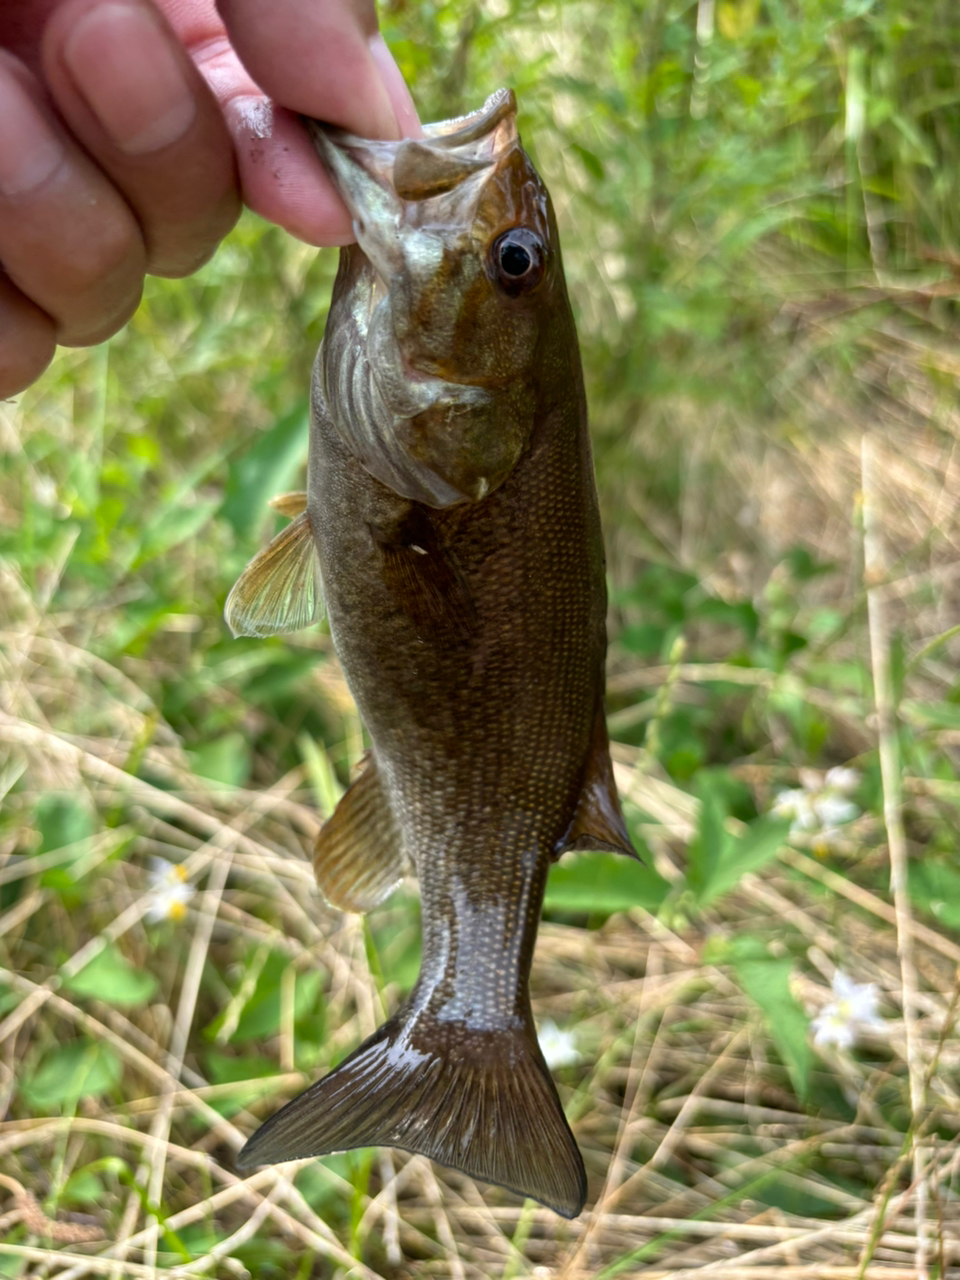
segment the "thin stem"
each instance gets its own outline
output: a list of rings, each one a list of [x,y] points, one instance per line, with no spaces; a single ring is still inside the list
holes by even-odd
[[[861,465],[863,509],[864,572],[883,796],[883,814],[889,848],[891,892],[893,896],[900,967],[913,1142],[913,1181],[915,1189],[916,1259],[916,1280],[928,1280],[927,1251],[927,1187],[925,1150],[916,1133],[924,1118],[925,1079],[917,1026],[917,976],[914,957],[913,925],[907,883],[907,848],[902,816],[902,800],[897,718],[890,662],[890,639],[885,597],[876,587],[884,581],[885,559],[878,517],[880,498],[876,485],[876,465],[872,441],[865,433],[861,445]]]

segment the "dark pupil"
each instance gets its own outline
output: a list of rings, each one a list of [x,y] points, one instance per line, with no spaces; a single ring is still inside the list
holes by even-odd
[[[532,264],[531,255],[520,243],[508,241],[500,250],[500,264],[503,271],[508,275],[514,277],[520,277],[527,273]]]

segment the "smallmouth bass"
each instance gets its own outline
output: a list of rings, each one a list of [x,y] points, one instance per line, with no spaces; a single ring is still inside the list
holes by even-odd
[[[584,1166],[538,1044],[530,1006],[529,975],[548,868],[567,849],[613,849],[635,857],[613,784],[603,706],[606,601],[604,563],[579,352],[549,195],[518,140],[514,94],[501,90],[473,115],[425,127],[422,140],[369,141],[308,121],[319,151],[353,217],[358,244],[343,248],[325,335],[315,364],[306,495],[288,495],[281,508],[296,518],[248,567],[227,599],[227,619],[236,634],[263,635],[293,630],[318,619],[324,599],[334,645],[373,745],[365,766],[319,834],[313,861],[325,899],[344,910],[367,911],[414,869],[422,896],[422,968],[404,1006],[341,1064],[268,1120],[239,1154],[242,1167],[373,1145],[395,1146],[538,1200],[568,1218],[580,1213],[587,1193]]]

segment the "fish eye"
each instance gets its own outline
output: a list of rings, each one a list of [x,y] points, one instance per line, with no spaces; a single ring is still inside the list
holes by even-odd
[[[503,232],[492,244],[489,254],[493,277],[501,289],[509,295],[515,295],[533,290],[543,277],[546,260],[546,248],[541,239],[533,232],[521,227]]]

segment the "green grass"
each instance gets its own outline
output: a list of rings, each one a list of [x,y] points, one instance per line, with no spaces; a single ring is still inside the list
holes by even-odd
[[[586,365],[611,583],[609,713],[618,780],[644,864],[577,854],[553,870],[533,974],[536,1017],[573,1032],[581,1057],[555,1074],[588,1166],[591,1210],[574,1224],[398,1152],[360,1152],[238,1178],[232,1158],[259,1120],[357,1045],[410,988],[420,949],[416,892],[405,890],[362,922],[322,906],[305,852],[363,750],[363,734],[323,627],[283,641],[231,641],[220,616],[231,582],[274,525],[265,500],[302,476],[309,368],[322,328],[337,256],[309,251],[248,216],[209,266],[188,282],[151,281],[135,321],[103,348],[62,353],[44,380],[0,412],[0,1116],[0,1276],[535,1277],[717,1275],[870,1278],[943,1277],[958,1267],[960,904],[960,678],[957,266],[960,261],[960,86],[954,5],[755,1],[557,5],[388,5],[383,18],[426,118],[473,106],[501,81],[518,88],[523,133],[555,196]],[[814,1045],[812,1025],[837,969],[877,990],[881,1023],[845,1050]],[[151,858],[179,867],[192,893],[180,918],[152,919]],[[846,800],[843,818],[794,830],[775,802],[788,789],[799,806]],[[856,770],[845,791],[824,792],[827,769]]]

